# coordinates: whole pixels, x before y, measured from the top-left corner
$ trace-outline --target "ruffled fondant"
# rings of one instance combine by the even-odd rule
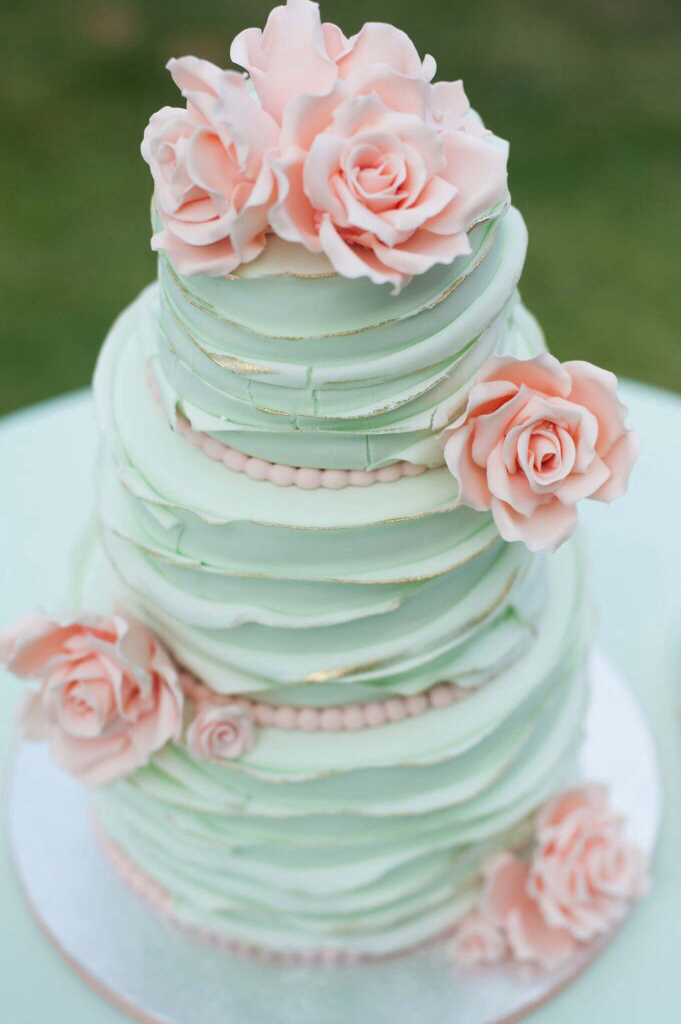
[[[388,304],[375,286],[334,276],[279,243],[230,279],[181,278],[162,256],[159,285],[146,291],[117,322],[102,352],[94,387],[104,446],[98,472],[100,536],[83,555],[79,586],[81,602],[93,607],[119,601],[146,620],[220,706],[248,709],[258,733],[233,759],[216,759],[220,723],[206,719],[201,749],[169,743],[146,769],[96,796],[101,825],[128,857],[163,888],[173,917],[226,940],[282,951],[326,950],[329,956],[390,955],[451,929],[476,900],[478,871],[488,857],[525,841],[528,817],[569,775],[580,736],[585,697],[583,654],[587,635],[578,546],[570,541],[551,561],[501,541],[491,514],[458,506],[457,486],[444,464],[438,433],[465,407],[472,378],[493,351],[531,357],[544,349],[541,333],[514,293],[525,253],[525,230],[517,212],[492,211],[471,234],[472,255],[418,277]],[[189,443],[188,428],[261,461],[327,470],[374,471],[407,460],[431,467],[424,473],[362,488],[304,490],[228,470]],[[465,700],[429,700],[442,680],[452,681]],[[160,391],[154,399],[144,378],[150,362]],[[367,706],[381,728],[358,728]]]

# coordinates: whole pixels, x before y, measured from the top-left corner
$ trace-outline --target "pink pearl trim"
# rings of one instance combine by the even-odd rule
[[[463,688],[454,683],[444,682],[435,685],[423,693],[406,697],[392,696],[382,701],[319,708],[310,706],[298,707],[261,702],[245,696],[224,696],[216,694],[188,673],[184,673],[180,679],[185,696],[197,703],[204,701],[234,704],[249,709],[257,726],[275,728],[287,731],[325,732],[356,731],[401,721],[409,717],[415,717],[430,709],[440,709],[465,698],[472,692],[472,688]]]
[[[127,855],[116,842],[109,837],[93,813],[93,826],[97,840],[123,882],[161,916],[190,936],[219,948],[230,954],[244,959],[273,964],[312,967],[340,967],[387,962],[426,949],[452,938],[459,924],[451,925],[445,930],[421,942],[389,953],[379,954],[361,953],[332,948],[297,951],[285,951],[265,948],[230,938],[206,929],[184,923],[172,910],[172,896],[154,880]]]
[[[244,473],[254,480],[266,480],[280,487],[296,486],[301,489],[312,490],[323,488],[334,490],[344,489],[348,486],[364,487],[379,483],[395,482],[403,477],[415,477],[424,473],[429,467],[401,461],[375,470],[321,469],[280,464],[248,455],[230,447],[212,436],[193,429],[185,416],[178,412],[176,419],[176,429],[188,442],[214,461],[220,461],[230,470]],[[154,398],[160,402],[160,393],[149,364],[146,373],[148,385]]]

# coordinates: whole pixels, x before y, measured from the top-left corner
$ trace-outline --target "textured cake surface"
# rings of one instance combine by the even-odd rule
[[[230,278],[182,277],[162,255],[158,279],[120,316],[105,344],[95,377],[96,403],[103,441],[99,470],[99,530],[78,566],[77,597],[89,609],[122,606],[150,624],[182,665],[208,689],[288,708],[344,709],[380,704],[378,728],[321,728],[258,727],[254,749],[228,764],[199,760],[181,743],[169,743],[146,767],[94,796],[101,825],[119,847],[167,892],[176,918],[222,936],[283,951],[325,950],[379,956],[414,946],[452,927],[477,895],[477,870],[491,852],[523,844],[531,812],[569,777],[583,718],[585,618],[579,551],[572,540],[551,558],[502,541],[490,515],[456,506],[457,484],[445,466],[438,434],[464,407],[473,377],[493,351],[528,358],[543,350],[543,336],[516,293],[527,244],[524,224],[516,209],[500,207],[471,229],[471,254],[420,276],[394,297],[385,286],[339,277],[322,258],[274,238],[258,259]],[[197,431],[249,456],[283,466],[372,471],[403,461],[428,468],[417,476],[336,488],[282,486],[235,471],[190,443],[177,428],[180,417]],[[444,682],[456,684],[456,697],[439,707],[405,703]]]

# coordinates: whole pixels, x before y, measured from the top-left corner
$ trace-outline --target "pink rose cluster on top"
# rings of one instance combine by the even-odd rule
[[[152,633],[136,621],[127,621],[120,616],[52,619],[37,613],[26,617],[0,635],[0,660],[19,678],[38,680],[39,688],[25,696],[18,711],[18,726],[25,738],[48,742],[54,762],[89,786],[100,787],[128,774],[148,762],[152,754],[169,740],[179,737],[182,726],[183,698],[175,665]]]
[[[459,485],[458,503],[483,511],[491,510],[500,535],[507,541],[522,541],[530,550],[555,549],[572,534],[577,522],[576,502],[587,497],[608,503],[625,493],[629,475],[639,451],[638,436],[625,427],[627,410],[618,398],[616,376],[583,360],[561,363],[551,355],[544,353],[525,361],[508,356],[491,358],[484,366],[470,390],[466,412],[442,433],[445,461]]]
[[[430,55],[422,60],[406,34],[388,24],[368,23],[349,40],[336,25],[321,22],[318,5],[307,0],[290,0],[270,13],[264,31],[251,27],[234,39],[230,58],[248,71],[249,79],[190,56],[168,62],[169,70],[187,102],[186,109],[166,107],[151,117],[141,149],[154,177],[156,210],[162,226],[152,239],[152,247],[165,250],[181,274],[225,275],[263,250],[267,231],[326,256],[341,275],[391,284],[396,294],[412,277],[471,251],[467,232],[475,221],[507,198],[506,169],[507,145],[487,132],[470,107],[460,81],[432,83],[436,64]]]
[[[483,867],[484,887],[480,899],[458,927],[449,951],[456,962],[467,965],[497,962],[508,957],[552,970],[566,963],[583,944],[608,932],[625,914],[631,903],[644,895],[648,887],[644,852],[623,837],[623,819],[608,807],[605,787],[593,785],[567,791],[545,806],[537,818],[535,849],[529,861],[507,852],[494,857]]]

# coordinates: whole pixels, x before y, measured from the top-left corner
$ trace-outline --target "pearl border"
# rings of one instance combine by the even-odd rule
[[[324,732],[357,731],[399,722],[411,717],[416,717],[430,710],[441,709],[468,697],[476,688],[464,688],[452,682],[439,682],[422,693],[406,696],[394,695],[384,700],[326,707],[277,705],[243,696],[218,695],[188,673],[183,673],[180,680],[183,691],[186,697],[196,703],[206,702],[237,705],[250,711],[257,726],[280,729],[285,731]]]
[[[309,467],[298,467],[276,463],[246,454],[229,446],[208,434],[194,430],[189,421],[183,414],[176,412],[176,431],[192,445],[214,461],[222,462],[227,468],[235,472],[243,472],[252,479],[258,481],[267,480],[279,487],[295,486],[305,490],[315,490],[321,488],[339,490],[349,486],[366,487],[378,483],[392,483],[404,477],[416,477],[422,475],[429,468],[425,465],[417,465],[403,460],[378,469],[370,470],[323,469]],[[148,385],[155,400],[161,403],[161,396],[151,366],[147,364],[146,376]]]

